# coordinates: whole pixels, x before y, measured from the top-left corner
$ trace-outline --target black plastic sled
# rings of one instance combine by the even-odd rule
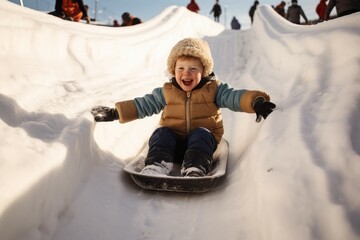
[[[179,192],[196,192],[198,193],[205,192],[211,189],[226,175],[226,171],[228,156],[228,142],[224,139],[222,139],[217,148],[213,156],[214,161],[213,162],[212,171],[207,175],[203,177],[183,177],[180,173],[180,165],[176,164],[173,170],[169,176],[163,175],[150,175],[142,174],[141,171],[144,167],[144,160],[148,151],[148,147],[146,147],[131,161],[124,167],[125,171],[130,174],[134,182],[143,189]]]

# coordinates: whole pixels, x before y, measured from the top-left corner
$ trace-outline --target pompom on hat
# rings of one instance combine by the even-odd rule
[[[189,56],[199,58],[204,68],[203,76],[205,77],[211,74],[213,70],[213,61],[211,53],[209,46],[207,42],[201,39],[193,38],[185,38],[177,43],[172,49],[169,55],[167,62],[167,68],[169,73],[174,76],[175,74],[175,64],[177,59],[181,56]]]

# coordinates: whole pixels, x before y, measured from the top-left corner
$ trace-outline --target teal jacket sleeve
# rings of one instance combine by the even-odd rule
[[[145,96],[136,98],[134,100],[137,110],[139,120],[140,119],[148,116],[152,116],[153,114],[157,114],[161,112],[164,108],[165,104],[165,100],[163,94],[163,90],[160,86],[160,88],[155,88],[152,92],[151,94],[146,94]]]
[[[219,83],[216,96],[216,104],[221,108],[227,108],[233,111],[239,112],[242,111],[240,104],[240,100],[242,96],[245,92],[247,90],[240,90],[232,88],[229,84],[222,82]]]

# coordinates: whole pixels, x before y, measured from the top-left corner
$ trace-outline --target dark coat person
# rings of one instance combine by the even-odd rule
[[[260,2],[256,0],[252,6],[251,7],[249,11],[249,15],[251,19],[251,23],[253,23],[253,20],[254,16],[257,6],[259,3]]]
[[[219,22],[219,18],[222,12],[222,10],[220,4],[218,3],[219,1],[220,0],[216,0],[216,2],[213,7],[210,13],[211,15],[213,12],[214,16],[214,20],[217,22]]]
[[[231,28],[234,30],[239,30],[241,29],[241,25],[237,18],[234,16],[231,22]]]
[[[296,24],[300,24],[300,16],[302,16],[307,24],[308,21],[307,18],[303,10],[300,5],[297,4],[297,0],[292,0],[292,4],[288,9],[286,17],[289,21]]]
[[[280,15],[285,18],[285,9],[286,3],[284,1],[280,1],[282,2],[275,7],[275,11]]]
[[[354,13],[360,11],[360,0],[330,0],[327,7],[326,12],[325,19],[328,20],[331,12],[334,7],[336,7],[337,15],[339,17],[340,17]]]
[[[122,27],[127,26],[131,26],[136,25],[142,23],[141,19],[137,17],[135,17],[128,12],[124,12],[122,15],[122,24],[120,26]]]

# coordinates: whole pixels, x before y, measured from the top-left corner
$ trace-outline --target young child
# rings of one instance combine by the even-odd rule
[[[127,101],[117,102],[114,108],[99,106],[92,109],[95,121],[99,122],[119,119],[120,123],[124,123],[162,112],[160,127],[155,130],[149,140],[149,149],[142,172],[148,174],[162,174],[169,175],[179,156],[182,163],[181,175],[186,176],[199,177],[208,174],[211,170],[213,154],[224,133],[222,117],[220,108],[228,108],[233,111],[240,112],[257,113],[257,122],[269,115],[276,106],[270,101],[270,97],[265,93],[260,91],[238,90],[232,88],[227,84],[216,79],[213,70],[213,61],[210,49],[206,41],[194,38],[187,38],[178,42],[172,49],[167,61],[168,72],[173,76],[169,82],[164,83],[163,87],[155,88],[150,94]]]

